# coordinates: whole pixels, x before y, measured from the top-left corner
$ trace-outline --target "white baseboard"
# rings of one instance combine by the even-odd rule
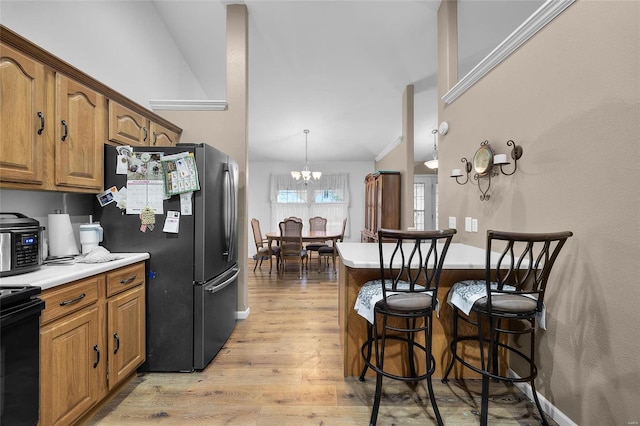
[[[544,412],[557,423],[561,426],[579,426],[556,407],[548,400],[537,391],[537,395]],[[513,383],[518,388],[529,398],[533,401],[533,393],[530,384],[525,382]],[[509,369],[508,376],[514,378],[521,378],[513,370]]]
[[[244,311],[236,311],[236,319],[238,320],[242,320],[247,319],[250,313],[250,309],[249,307]]]

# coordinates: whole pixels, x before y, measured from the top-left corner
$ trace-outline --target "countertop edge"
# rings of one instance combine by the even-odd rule
[[[89,263],[77,263],[61,265],[44,265],[38,270],[33,272],[12,276],[0,277],[0,287],[20,285],[28,285],[37,286],[44,290],[85,278],[102,273],[107,272],[145,260],[150,258],[149,253],[112,253],[120,258],[109,262],[88,264]]]
[[[378,247],[377,243],[366,243],[340,242],[336,245],[343,265],[349,268],[360,269],[375,269],[380,267],[379,258]],[[448,270],[467,270],[484,269],[486,261],[486,254],[485,250],[477,247],[461,243],[452,243],[450,247],[443,267]]]

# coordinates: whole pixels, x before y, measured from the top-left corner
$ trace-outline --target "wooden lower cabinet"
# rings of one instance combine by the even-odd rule
[[[100,382],[103,378],[105,358],[103,351],[104,346],[100,345],[99,322],[99,307],[94,305],[52,323],[41,330],[41,376],[40,397],[41,401],[40,418],[40,425],[67,425],[72,423],[97,402],[100,390]]]
[[[110,391],[139,367],[145,359],[145,317],[144,313],[145,301],[144,285],[136,288],[112,297],[108,299],[108,332],[107,336],[108,342],[107,347],[109,356],[108,373],[108,386]]]
[[[43,291],[41,297],[46,303],[41,317],[40,354],[40,426],[75,424],[138,368],[145,360],[145,269],[144,261]],[[120,284],[120,288],[114,288],[114,282]]]

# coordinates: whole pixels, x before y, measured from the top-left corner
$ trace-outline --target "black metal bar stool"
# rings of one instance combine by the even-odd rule
[[[451,345],[452,358],[442,380],[445,384],[456,361],[482,375],[482,397],[480,415],[480,425],[487,425],[488,417],[489,379],[510,382],[530,382],[534,399],[543,425],[547,423],[536,392],[534,380],[538,374],[535,362],[535,336],[537,319],[544,320],[544,298],[550,273],[560,251],[572,233],[568,231],[553,233],[514,233],[488,230],[487,236],[485,280],[468,280],[455,283],[450,292],[448,302],[453,306],[453,339]],[[529,372],[523,377],[510,377],[500,371],[498,360],[500,351],[512,359],[518,358],[529,366]],[[480,366],[464,359],[458,352],[458,345],[464,342],[472,342],[479,352]],[[478,332],[474,335],[458,336],[459,320],[472,326]],[[529,335],[529,351],[518,346],[519,337]]]
[[[383,377],[409,382],[416,382],[426,379],[430,399],[438,426],[443,424],[433,391],[432,376],[435,370],[435,360],[432,354],[432,315],[437,305],[437,294],[442,266],[455,229],[436,231],[403,231],[382,229],[377,232],[380,260],[380,279],[367,282],[361,287],[358,297],[358,304],[372,307],[372,320],[368,324],[368,337],[361,349],[365,364],[359,380],[363,381],[368,368],[376,372],[376,387],[370,425],[376,425],[381,398]],[[406,343],[406,362],[409,369],[406,373],[398,373],[385,369],[385,349],[390,340]],[[375,352],[375,362],[371,361],[372,352]],[[424,342],[419,340],[423,333]],[[424,367],[420,366],[424,359]]]

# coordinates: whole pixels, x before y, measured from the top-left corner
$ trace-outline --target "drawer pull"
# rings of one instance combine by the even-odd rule
[[[143,141],[146,142],[148,138],[148,131],[146,127],[143,127],[144,136]]]
[[[134,275],[129,278],[125,280],[126,279],[121,279],[120,282],[123,285],[129,284],[130,283],[137,279],[137,275],[134,274]]]
[[[81,300],[86,297],[86,294],[84,292],[77,297],[69,300],[63,301],[59,303],[60,306],[64,306],[75,303]]]
[[[45,127],[45,119],[43,113],[39,111],[38,113],[37,111],[37,115],[40,119],[40,127],[37,132],[38,135],[41,135]]]
[[[67,124],[66,120],[61,120],[61,123],[64,129],[64,132],[62,136],[61,137],[61,141],[65,141],[68,135],[68,122]]]
[[[118,352],[120,345],[120,339],[117,333],[114,333],[113,336],[115,340],[115,343],[116,345],[113,353],[115,354]]]
[[[93,365],[94,370],[98,366],[100,359],[100,351],[98,345],[96,345],[98,344],[94,345],[93,349],[96,353],[96,360]]]

